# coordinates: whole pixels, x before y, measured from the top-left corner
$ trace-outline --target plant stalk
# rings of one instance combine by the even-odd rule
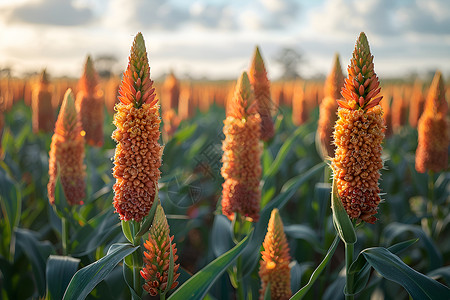
[[[346,294],[350,294],[353,293],[353,279],[354,279],[353,275],[349,275],[348,272],[350,266],[353,262],[354,250],[354,244],[346,243],[345,244],[345,252],[346,272]],[[346,295],[345,298],[347,300],[353,300],[355,296],[351,295]]]
[[[70,251],[70,246],[69,235],[70,225],[66,218],[64,217],[61,218],[62,226],[62,251],[64,256],[68,255],[68,254]]]
[[[434,235],[433,234],[433,221],[434,217],[435,217],[433,212],[434,198],[434,184],[435,186],[434,177],[434,172],[430,170],[429,172],[428,170],[428,198],[427,205],[428,221],[427,223],[430,236]]]
[[[237,293],[238,299],[243,300],[245,299],[245,293],[243,284],[242,271],[242,257],[238,257],[237,262]]]

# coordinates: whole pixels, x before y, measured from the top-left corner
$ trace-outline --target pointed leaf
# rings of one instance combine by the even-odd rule
[[[198,299],[202,299],[206,294],[212,285],[226,270],[242,252],[248,244],[253,233],[246,237],[238,244],[233,248],[210,263],[194,275],[188,280],[171,295],[170,300]]]
[[[369,279],[370,275],[371,266],[370,265],[365,258],[361,251],[357,258],[351,265],[348,272],[349,274],[353,274],[355,282],[354,285],[354,293],[352,294],[357,294],[361,292],[366,286]],[[417,239],[410,240],[398,243],[389,247],[388,250],[395,254],[397,254],[401,252],[416,242],[417,242]]]
[[[159,190],[157,186],[155,188],[155,195],[153,203],[151,208],[147,216],[145,217],[144,218],[139,231],[136,236],[139,237],[143,236],[144,234],[148,233],[149,229],[150,228],[153,221],[157,206],[160,204],[159,194]]]
[[[404,224],[395,222],[388,225],[384,230],[383,234],[386,239],[386,243],[389,244],[396,238],[405,233],[410,232],[414,234],[414,236],[419,238],[419,243],[421,243],[425,249],[428,255],[430,262],[430,269],[435,269],[441,267],[443,264],[443,260],[442,255],[433,240],[424,232],[422,228],[416,225]]]
[[[31,264],[34,277],[36,284],[37,289],[40,296],[44,296],[46,287],[45,278],[46,266],[46,262],[51,253],[54,252],[52,245],[48,241],[40,242],[36,237],[37,233],[26,229],[19,229],[18,227],[15,231],[16,241],[16,247],[19,246],[25,254],[29,260]]]
[[[303,298],[315,282],[318,277],[319,277],[321,273],[328,263],[333,255],[339,243],[339,239],[337,234],[326,255],[322,261],[319,265],[314,271],[311,276],[309,282],[296,293],[291,297],[291,300],[298,300]]]
[[[287,155],[292,149],[292,145],[295,140],[297,140],[297,138],[305,129],[305,127],[298,127],[289,137],[283,144],[280,149],[276,157],[273,162],[267,170],[264,170],[264,179],[272,177],[276,174],[281,166],[285,161],[284,160]]]
[[[47,291],[47,295],[46,299],[50,300],[54,299],[55,300],[62,299],[65,291],[72,277],[78,269],[80,259],[64,256],[50,255],[47,262],[46,271]]]
[[[72,278],[64,294],[64,300],[74,299],[81,300],[85,299],[90,292],[94,289],[96,285],[106,277],[121,260],[139,248],[140,247],[134,247],[130,244],[115,244],[111,246],[112,250],[107,252],[109,253],[99,260],[79,270]]]
[[[319,163],[304,173],[293,178],[284,184],[280,194],[267,204],[261,211],[259,220],[255,225],[255,231],[251,239],[249,246],[244,250],[243,257],[243,264],[244,276],[245,276],[251,273],[258,263],[260,254],[259,250],[264,239],[272,210],[275,208],[281,209],[295,194],[299,188],[313,176],[323,169],[325,163]]]
[[[354,244],[357,240],[356,234],[352,223],[343,205],[338,193],[336,181],[334,177],[333,182],[331,203],[331,206],[333,214],[333,221],[335,228],[339,235],[342,240],[343,241],[348,244]]]
[[[21,206],[22,202],[20,190],[17,185],[7,174],[5,170],[2,167],[0,170],[0,203],[3,215],[5,219],[8,226],[10,235],[11,235],[14,229],[18,225],[20,218],[21,210]]]
[[[374,269],[384,277],[401,285],[406,289],[413,299],[450,299],[450,289],[438,282],[416,271],[407,265],[398,257],[385,248],[379,247],[365,249],[362,253]]]
[[[231,229],[231,223],[228,218],[223,215],[216,215],[214,219],[211,235],[211,246],[215,256],[218,257],[232,248],[234,244],[233,243]]]

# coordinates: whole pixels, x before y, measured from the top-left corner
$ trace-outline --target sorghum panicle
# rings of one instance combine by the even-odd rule
[[[262,258],[260,261],[260,266],[259,275],[261,279],[262,286],[260,292],[260,299],[264,299],[267,286],[270,282],[270,289],[271,299],[277,299],[282,300],[290,298],[292,294],[290,284],[290,268],[289,266],[291,258],[289,254],[289,246],[284,231],[283,224],[277,208],[272,210],[270,219],[268,225],[268,229],[263,244]]]
[[[175,110],[175,112],[178,108],[180,92],[180,85],[178,80],[175,76],[173,72],[170,72],[170,73],[166,78],[162,87],[162,93],[161,97],[162,109],[163,113],[168,112],[166,111]]]
[[[127,221],[133,219],[139,222],[150,211],[155,195],[157,183],[160,177],[160,170],[162,154],[162,147],[158,142],[160,134],[159,128],[160,124],[159,107],[153,87],[153,82],[150,78],[150,71],[145,44],[142,34],[138,33],[134,40],[127,69],[124,73],[119,90],[119,102],[115,107],[114,123],[117,128],[111,136],[117,143],[114,160],[113,176],[117,179],[113,187],[115,193],[114,200],[114,207],[120,215],[120,219]]]
[[[418,79],[414,84],[412,92],[410,109],[409,114],[409,123],[413,128],[417,128],[418,122],[419,119],[423,111],[424,107],[425,99],[423,94],[422,85],[422,84]]]
[[[173,260],[174,264],[173,275],[173,281],[169,289],[174,289],[178,284],[177,280],[180,274],[177,273],[179,266],[176,262],[178,258],[176,244],[172,243],[174,236],[170,236],[170,232],[166,217],[163,210],[162,206],[158,205],[152,225],[149,232],[148,239],[144,244],[145,249],[144,254],[144,266],[140,273],[145,280],[143,287],[151,296],[156,296],[157,294],[165,291],[168,283],[168,273],[170,265],[170,247],[172,247]]]
[[[224,127],[223,131],[225,136],[222,147],[224,152],[222,159],[223,164],[221,172],[224,179],[222,195],[222,210],[224,215],[233,220],[234,213],[238,213],[246,217],[255,222],[259,219],[260,199],[260,190],[259,185],[261,174],[261,170],[260,159],[261,155],[260,132],[260,125],[261,119],[257,111],[252,89],[246,72],[244,72],[237,82],[235,90],[234,96],[228,104],[227,117],[224,122]]]
[[[76,101],[77,108],[80,114],[82,126],[86,133],[85,140],[86,138],[86,143],[92,146],[101,147],[103,144],[103,133],[104,111],[104,97],[103,93],[99,88],[99,79],[90,56],[88,56],[85,65],[83,74],[79,81],[78,86],[79,90],[77,94]]]
[[[55,123],[55,110],[52,104],[52,94],[50,84],[46,70],[42,71],[39,81],[33,90],[32,95],[32,120],[33,132],[37,133],[37,132],[41,131],[48,132],[52,132],[54,128]]]
[[[437,71],[431,84],[425,104],[425,108],[423,113],[418,122],[418,145],[416,150],[415,163],[416,170],[421,173],[429,171],[439,172],[448,168],[448,148],[450,139],[449,134],[449,127],[447,118],[448,104],[445,98],[445,87],[441,72]]]
[[[263,60],[258,47],[256,47],[248,74],[250,82],[254,89],[255,101],[257,105],[257,109],[259,114],[261,118],[261,140],[266,141],[270,140],[275,134],[273,121],[271,115],[273,108],[273,104],[271,99],[270,86],[270,81],[268,80],[267,73]]]
[[[295,84],[293,96],[292,101],[292,119],[293,123],[295,126],[299,126],[307,122],[309,115],[308,104],[305,97],[304,82],[296,82]]]
[[[333,157],[336,148],[333,142],[333,137],[334,125],[337,119],[337,112],[338,106],[336,100],[341,98],[340,93],[344,83],[344,76],[341,67],[338,54],[336,53],[333,68],[328,76],[324,86],[324,94],[325,96],[320,105],[319,110],[320,117],[319,118],[317,132],[320,145],[320,149],[324,158],[329,157]]]
[[[170,109],[170,110],[163,112],[163,117],[162,115],[164,126],[164,131],[166,139],[167,139],[171,138],[176,131],[181,121],[176,112],[174,109]]]
[[[83,200],[85,196],[85,165],[83,164],[84,154],[84,133],[81,126],[80,118],[75,106],[74,97],[70,88],[66,92],[56,123],[54,133],[52,138],[49,162],[49,175],[48,192],[49,202],[54,205],[55,197],[55,188],[57,176],[59,176],[67,201],[70,205],[83,204]]]
[[[342,91],[343,100],[337,100],[339,106],[338,113],[338,119],[335,126],[334,139],[336,147],[335,157],[331,160],[339,194],[349,216],[353,219],[359,219],[373,224],[376,220],[375,216],[380,200],[378,182],[380,175],[379,171],[383,166],[381,155],[382,151],[381,144],[384,138],[384,121],[382,116],[383,112],[379,103],[382,97],[377,97],[380,91],[378,79],[374,71],[373,60],[365,33],[360,33],[348,70],[349,77],[345,81]]]

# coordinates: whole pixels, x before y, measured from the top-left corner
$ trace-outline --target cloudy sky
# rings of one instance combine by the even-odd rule
[[[229,0],[67,0],[0,0],[0,68],[11,67],[14,74],[19,75],[46,67],[52,76],[80,76],[87,53],[95,57],[103,55],[113,55],[117,57],[116,72],[124,71],[134,35],[140,31],[144,35],[150,62],[152,77],[156,78],[172,69],[180,76],[187,74],[195,77],[206,76],[210,78],[237,78],[242,70],[247,68],[255,45],[259,45],[271,78],[275,79],[282,73],[274,58],[285,46],[303,53],[304,61],[299,72],[307,77],[328,73],[334,52],[340,53],[342,66],[347,66],[359,32],[366,31],[375,61],[375,71],[382,77],[400,76],[414,72],[421,74],[440,68],[446,76],[450,76],[450,0],[320,0],[316,1],[298,0],[257,0],[251,1]]]

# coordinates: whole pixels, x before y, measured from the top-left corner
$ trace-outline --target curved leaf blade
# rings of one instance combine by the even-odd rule
[[[62,298],[64,294],[65,290],[69,283],[72,277],[77,271],[80,260],[72,257],[64,256],[50,255],[47,261],[46,271],[47,291],[47,295],[46,299],[50,300],[53,299],[57,300]]]
[[[16,245],[19,246],[28,258],[31,264],[34,277],[39,295],[44,296],[46,287],[45,278],[46,267],[46,263],[47,259],[54,250],[50,242],[46,241],[43,242],[38,240],[35,232],[25,229],[21,229],[17,228],[15,231],[16,241]]]
[[[322,261],[314,271],[311,276],[309,282],[296,293],[291,297],[291,300],[298,300],[303,298],[315,282],[316,280],[320,275],[323,270],[326,266],[333,255],[339,243],[339,239],[337,234],[326,255]]]
[[[260,253],[258,250],[261,246],[265,236],[271,212],[275,208],[281,209],[295,194],[299,188],[313,176],[320,172],[325,164],[323,163],[319,163],[304,173],[293,178],[284,184],[280,194],[267,204],[261,211],[259,220],[255,225],[255,230],[248,247],[244,250],[243,257],[243,263],[244,277],[251,272],[256,266],[258,262]]]
[[[233,248],[210,263],[190,278],[168,298],[171,300],[198,299],[202,299],[206,294],[212,285],[227,269],[242,252],[249,242],[252,235],[252,232]]]
[[[371,266],[386,279],[393,281],[401,285],[406,289],[413,299],[450,299],[450,289],[438,282],[416,271],[407,265],[398,257],[385,248],[379,247],[365,249],[362,253]]]
[[[74,299],[81,300],[85,299],[90,292],[95,288],[95,286],[105,278],[121,260],[138,249],[140,247],[134,247],[130,244],[115,244],[110,247],[114,249],[108,252],[108,254],[99,260],[83,268],[75,273],[66,290],[63,299],[65,300]]]
[[[336,230],[343,241],[348,244],[352,244],[356,243],[357,239],[355,230],[353,225],[343,205],[337,190],[337,184],[335,178],[333,179],[333,180],[331,206],[333,214],[333,222]]]

